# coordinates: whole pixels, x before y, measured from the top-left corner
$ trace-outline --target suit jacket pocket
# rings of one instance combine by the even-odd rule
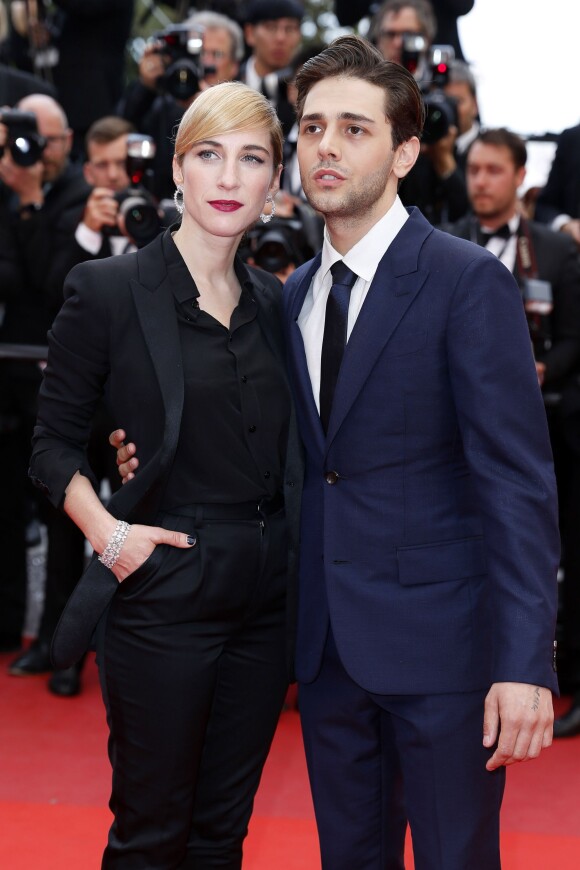
[[[397,547],[398,570],[400,583],[405,586],[461,580],[487,573],[483,538],[478,536],[469,538],[412,546]]]
[[[425,331],[399,334],[398,330],[389,341],[385,348],[385,355],[390,356],[401,356],[415,353],[422,349],[425,345],[427,340],[427,334]]]

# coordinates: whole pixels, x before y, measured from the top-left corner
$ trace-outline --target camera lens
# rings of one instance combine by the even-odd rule
[[[156,207],[141,196],[137,195],[128,197],[121,203],[120,212],[124,219],[126,231],[138,247],[142,247],[157,236],[160,230],[160,219]]]
[[[197,68],[192,61],[185,59],[176,62],[169,67],[162,78],[165,89],[172,96],[176,99],[181,100],[187,100],[198,92],[199,88],[199,80]]]
[[[44,147],[44,141],[39,137],[36,139],[32,137],[19,136],[10,140],[9,145],[12,158],[16,164],[22,167],[30,167],[40,160]]]
[[[451,126],[457,126],[457,114],[455,105],[453,101],[440,91],[435,91],[425,96],[424,99],[426,114],[422,140],[426,144],[432,144],[440,140],[447,135]]]

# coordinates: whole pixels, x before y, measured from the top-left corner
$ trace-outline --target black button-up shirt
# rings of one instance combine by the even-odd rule
[[[173,240],[166,238],[165,249],[175,300],[182,354],[185,395],[178,447],[163,499],[163,510],[172,510],[184,505],[196,503],[239,503],[273,496],[281,489],[290,411],[290,398],[283,370],[260,326],[252,281],[242,262],[236,259],[235,268],[242,290],[238,305],[233,311],[229,329],[198,307],[199,291]]]

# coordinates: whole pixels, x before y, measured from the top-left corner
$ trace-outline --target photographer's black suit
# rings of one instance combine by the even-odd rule
[[[185,103],[180,103],[167,93],[160,93],[143,85],[141,81],[137,80],[129,85],[117,107],[117,113],[132,123],[139,132],[150,136],[155,140],[156,150],[152,163],[153,178],[150,189],[157,199],[172,198],[175,188],[172,171],[173,141],[175,133],[186,107]]]
[[[562,689],[580,691],[580,537],[577,532],[580,527],[580,266],[576,246],[570,237],[562,233],[557,233],[534,221],[527,221],[537,263],[538,277],[551,283],[553,295],[553,311],[550,319],[552,347],[538,358],[546,364],[544,393],[555,397],[562,396],[558,405],[549,404],[547,410],[557,478],[563,551],[563,563],[566,577],[562,590],[563,639],[560,645],[559,669]],[[475,218],[468,217],[444,229],[462,238],[474,240]],[[580,127],[578,127],[577,150],[568,157],[578,162],[578,178],[580,182]]]
[[[555,155],[546,184],[540,192],[537,202],[535,215],[537,219],[543,222],[550,222],[560,214],[566,214],[573,218],[580,218],[580,124],[563,131],[559,138]]]
[[[47,332],[62,301],[62,283],[57,279],[53,268],[56,260],[74,231],[74,216],[90,191],[79,168],[69,165],[46,193],[43,208],[38,212],[21,216],[12,207],[12,192],[7,188],[0,188],[0,301],[5,305],[4,318],[0,328],[0,343],[45,345]],[[2,483],[0,499],[0,549],[4,559],[0,589],[0,641],[18,647],[25,615],[26,595],[25,529],[29,518],[28,501],[33,494],[26,479],[33,423],[36,413],[36,399],[40,378],[40,370],[36,361],[2,361],[0,368],[0,479]]]
[[[34,75],[10,67],[0,63],[0,107],[8,106],[13,107],[26,96],[40,93],[49,95],[56,99],[58,95],[54,86]]]
[[[577,370],[580,359],[580,266],[575,245],[569,237],[555,232],[534,221],[527,221],[537,265],[538,277],[542,280],[550,282],[553,295],[553,311],[550,318],[551,347],[537,358],[546,364],[545,386],[551,390],[563,387],[565,381]],[[457,237],[478,242],[477,223],[473,216],[469,215],[455,223],[443,226],[446,231]],[[513,274],[518,279],[517,268]]]
[[[59,61],[54,70],[54,81],[59,93],[59,99],[68,117],[69,123],[75,132],[75,142],[78,153],[82,153],[84,133],[95,120],[113,113],[122,92],[125,73],[125,47],[131,31],[135,1],[131,0],[53,0],[58,10],[56,21],[58,32],[55,41],[59,51]]]

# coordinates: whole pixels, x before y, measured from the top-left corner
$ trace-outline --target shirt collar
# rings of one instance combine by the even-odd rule
[[[480,126],[478,122],[474,122],[472,126],[468,130],[463,133],[458,135],[456,139],[455,146],[458,154],[462,155],[466,153],[469,147],[478,135],[480,130]]]
[[[192,276],[172,237],[172,233],[180,227],[177,222],[165,231],[162,241],[164,255],[171,280],[172,290],[175,298],[180,304],[199,297],[199,291]],[[236,256],[234,263],[234,269],[242,290],[242,294],[247,293],[251,294],[254,286],[249,273],[240,258]]]
[[[398,195],[386,214],[376,222],[360,241],[351,248],[343,258],[332,245],[325,227],[320,270],[321,277],[324,278],[334,263],[342,259],[349,268],[365,281],[371,283],[379,263],[409,216]]]
[[[519,229],[520,223],[520,216],[516,211],[512,216],[506,223],[509,228],[511,235],[516,235]],[[493,229],[482,226],[481,230],[485,238],[488,239],[496,235]]]

